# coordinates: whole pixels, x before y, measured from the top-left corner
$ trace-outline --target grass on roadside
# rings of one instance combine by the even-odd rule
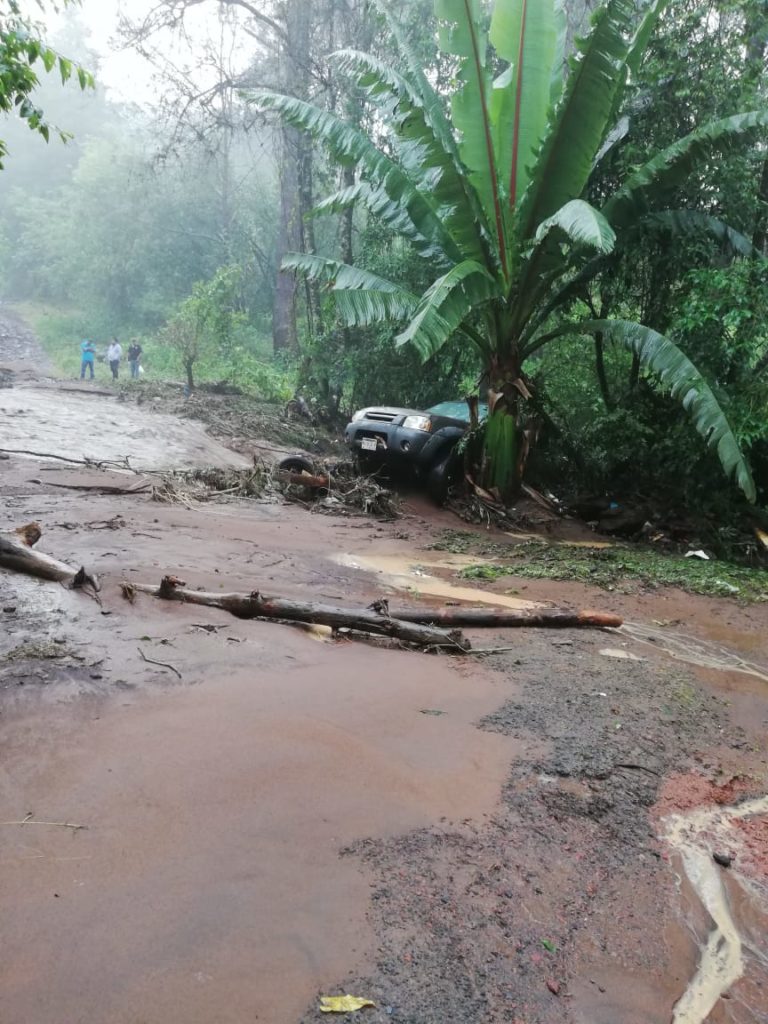
[[[474,552],[493,559],[489,562],[467,567],[460,572],[461,578],[493,581],[505,576],[581,582],[611,590],[639,586],[645,588],[676,587],[691,593],[714,596],[728,596],[747,601],[768,601],[768,573],[763,569],[664,554],[643,546],[580,547],[536,541],[513,544],[490,542],[468,531],[446,531],[432,547],[459,553]]]
[[[39,303],[17,303],[13,308],[31,327],[39,339],[57,374],[65,378],[78,378],[80,371],[80,343],[85,338],[92,340],[96,348],[95,374],[98,381],[105,384],[111,382],[111,374],[105,358],[107,346],[113,335],[119,338],[125,355],[132,340],[136,338],[143,348],[141,380],[166,381],[184,381],[185,375],[178,352],[160,342],[156,336],[137,331],[129,325],[114,324],[108,329],[81,311],[54,309]],[[268,354],[270,340],[250,328],[226,357],[211,352],[195,364],[195,380],[200,383],[225,380],[238,385],[245,393],[258,396],[267,401],[285,402],[292,395],[296,385],[294,369],[276,364]],[[120,378],[129,379],[128,365],[124,360]]]

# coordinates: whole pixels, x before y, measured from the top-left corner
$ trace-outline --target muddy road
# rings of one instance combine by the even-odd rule
[[[379,1024],[635,1024],[768,1022],[768,852],[767,775],[768,617],[765,607],[662,591],[634,596],[545,581],[479,585],[456,581],[459,559],[428,547],[450,517],[413,498],[395,523],[322,514],[275,500],[230,500],[198,506],[157,504],[148,491],[108,494],[81,488],[93,482],[137,479],[132,474],[64,467],[62,461],[14,455],[0,462],[1,530],[37,519],[44,550],[100,574],[103,604],[51,584],[0,571],[0,1020],[5,1024],[307,1024],[322,1020],[316,997],[348,991],[377,1002],[356,1017]],[[414,602],[553,603],[617,611],[634,625],[628,632],[502,631],[472,637],[477,646],[513,649],[466,659],[387,649],[277,624],[236,620],[219,611],[120,596],[121,580],[156,583],[168,571],[205,590],[252,590],[347,604],[395,594]],[[0,366],[14,364],[0,398],[0,447],[129,460],[138,469],[238,464],[239,458],[191,424],[47,379],[33,340],[0,323]],[[713,643],[755,667],[745,673],[713,655]],[[96,456],[82,446],[95,430]]]

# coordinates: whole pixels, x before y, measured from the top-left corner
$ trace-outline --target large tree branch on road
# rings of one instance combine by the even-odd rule
[[[65,584],[74,589],[87,588],[94,592],[98,592],[100,585],[96,577],[86,572],[84,568],[76,569],[54,558],[33,549],[42,534],[38,523],[29,523],[11,532],[0,533],[0,568],[22,573],[36,577]]]
[[[161,599],[222,609],[241,619],[265,618],[314,623],[392,637],[402,641],[430,648],[441,648],[459,652],[466,652],[470,646],[460,633],[422,624],[405,622],[371,609],[337,607],[313,602],[296,602],[279,598],[267,598],[255,591],[251,593],[210,593],[186,589],[183,581],[171,576],[164,576],[159,587],[150,585],[124,582],[121,586],[125,597],[132,601],[136,592],[147,593]]]
[[[391,609],[386,601],[377,601],[367,609],[334,606],[312,602],[265,596],[256,591],[249,593],[210,593],[186,589],[183,581],[171,576],[165,576],[159,587],[125,582],[121,585],[126,599],[133,600],[137,592],[146,593],[161,599],[218,608],[244,619],[269,618],[327,625],[336,628],[346,628],[395,637],[404,641],[428,647],[438,647],[465,652],[471,648],[460,632],[437,627],[469,626],[497,628],[522,627],[574,628],[581,627],[618,627],[623,624],[620,617],[607,613],[553,609],[520,610],[456,607]]]

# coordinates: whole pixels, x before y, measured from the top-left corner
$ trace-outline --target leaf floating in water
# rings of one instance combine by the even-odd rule
[[[371,1000],[350,995],[342,995],[342,996],[320,997],[320,1011],[326,1013],[341,1013],[354,1012],[366,1007],[375,1007],[376,1004]]]
[[[433,716],[441,716],[447,714],[445,710],[425,708],[424,709],[420,709],[420,713],[424,715]]]

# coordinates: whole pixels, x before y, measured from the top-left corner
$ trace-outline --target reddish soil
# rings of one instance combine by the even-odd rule
[[[320,1022],[316,995],[348,991],[377,1001],[358,1018],[376,1024],[658,1024],[672,1019],[672,1007],[690,979],[710,923],[659,837],[659,815],[709,804],[728,804],[766,793],[768,685],[752,676],[693,668],[619,636],[583,631],[511,631],[472,636],[476,646],[514,648],[490,657],[439,657],[341,640],[330,644],[288,625],[237,621],[222,612],[119,596],[121,579],[155,582],[168,571],[205,590],[243,589],[363,605],[391,589],[379,578],[333,561],[335,554],[429,560],[434,531],[457,521],[412,497],[396,523],[333,517],[273,501],[232,501],[191,509],[154,503],[149,493],[110,494],[70,489],[38,459],[0,461],[1,530],[36,518],[45,530],[39,547],[59,558],[97,570],[102,580],[102,606],[75,592],[0,571],[0,848],[3,894],[0,1018],[4,1024],[227,1024]],[[518,581],[522,597],[618,612],[634,622],[680,619],[688,635],[715,640],[760,663],[768,662],[768,609],[668,592],[631,596],[548,582]],[[764,909],[736,888],[731,895],[752,948],[744,978],[710,1018],[722,1024],[767,1020]],[[760,864],[766,822],[758,817],[738,825]],[[598,652],[623,642],[643,660],[618,662]],[[161,421],[135,409],[149,431]],[[31,819],[82,825],[12,824]],[[102,422],[102,445],[118,443]],[[52,407],[70,399],[50,391]]]

